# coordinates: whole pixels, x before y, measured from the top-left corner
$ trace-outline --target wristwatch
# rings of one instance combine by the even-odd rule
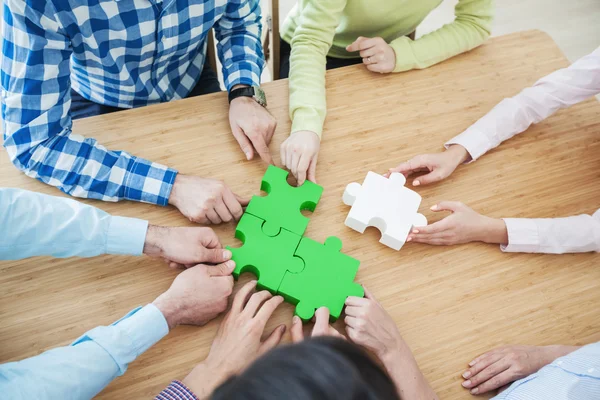
[[[230,91],[228,98],[230,103],[235,99],[239,97],[250,97],[254,99],[258,103],[265,108],[267,106],[267,102],[265,94],[263,90],[258,86],[252,86],[250,87],[244,87],[235,89]]]

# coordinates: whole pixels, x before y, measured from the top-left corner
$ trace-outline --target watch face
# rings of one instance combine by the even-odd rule
[[[266,96],[263,90],[258,86],[253,86],[254,90],[254,97],[257,102],[264,107],[266,107],[267,103]]]

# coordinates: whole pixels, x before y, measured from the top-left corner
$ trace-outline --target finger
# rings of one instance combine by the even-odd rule
[[[434,235],[413,235],[408,238],[406,242],[410,242],[426,244],[438,246],[444,246],[446,245],[457,244],[445,238],[439,237],[437,233]]]
[[[497,348],[487,352],[480,355],[474,359],[469,363],[469,366],[473,366],[484,358],[485,358],[493,354],[496,354],[498,349]]]
[[[334,328],[331,326],[330,325],[328,335],[333,337],[340,338],[345,340],[346,339],[344,335],[343,335]]]
[[[398,172],[403,174],[406,176],[423,169],[429,170],[426,162],[428,158],[424,155],[420,155],[414,157],[406,162],[400,164],[395,168],[390,169],[390,172]]]
[[[244,310],[244,306],[255,289],[257,284],[257,280],[252,280],[243,286],[238,292],[234,298],[232,305],[231,311],[239,314]]]
[[[346,307],[347,306],[364,306],[368,304],[369,300],[366,299],[361,297],[353,296],[348,296],[345,302]]]
[[[298,165],[300,160],[301,154],[296,150],[292,150],[290,170],[296,179],[297,181],[298,179]]]
[[[236,126],[232,126],[232,132],[240,147],[246,156],[247,160],[251,160],[254,154],[252,145],[245,134],[239,126],[235,125]]]
[[[353,316],[346,315],[344,321],[347,327],[354,328],[355,330],[358,326],[359,319]]]
[[[218,236],[213,229],[209,228],[197,228],[199,229],[203,229],[203,234],[200,240],[200,244],[204,247],[211,249],[222,249],[222,245],[220,241]]]
[[[311,162],[311,158],[308,154],[303,153],[300,157],[297,169],[297,175],[298,173],[297,180],[298,186],[302,185],[306,179],[307,173],[307,171]]]
[[[355,41],[345,48],[349,52],[355,52],[360,50],[360,48],[359,47],[361,42],[366,39],[366,38],[359,36]]]
[[[280,147],[280,161],[282,165],[284,168],[288,168],[287,163],[286,156],[287,158],[287,145],[285,141]]]
[[[455,212],[465,207],[463,203],[455,201],[442,201],[437,204],[431,207],[431,210],[437,212],[442,211],[446,211]]]
[[[184,264],[182,264],[174,262],[168,262],[169,268],[176,269],[184,269],[186,268]]]
[[[269,145],[275,133],[277,126],[277,120],[273,119],[272,123],[268,126],[267,133],[266,141],[267,145]]]
[[[462,383],[462,386],[466,388],[473,388],[480,385],[507,370],[511,365],[503,358],[502,358],[491,364],[485,368],[480,372]]]
[[[351,52],[354,52],[359,51],[366,50],[375,46],[381,42],[381,38],[358,38],[362,40],[358,41],[358,40],[350,46],[357,44],[351,49],[347,51]]]
[[[375,297],[371,291],[367,289],[367,287],[363,285],[363,289],[365,294],[365,298],[369,299],[370,300],[374,301],[378,303],[377,299]]]
[[[375,63],[367,65],[367,69],[372,72],[382,73],[386,71],[384,67],[381,63],[377,62],[378,63]]]
[[[221,221],[227,223],[234,219],[233,215],[228,208],[225,203],[224,198],[215,206],[215,210],[221,220]]]
[[[329,310],[325,307],[321,307],[315,311],[315,317],[316,320],[313,329],[312,336],[323,336],[328,334],[329,328]]]
[[[209,276],[215,277],[222,276],[227,276],[231,275],[234,269],[236,264],[233,260],[229,260],[229,261],[219,264],[212,266],[207,266],[207,271]],[[222,256],[224,256],[224,251],[220,250],[213,250],[221,252]],[[231,256],[231,252],[225,251],[229,253],[229,257]]]
[[[280,342],[286,330],[286,326],[282,324],[273,330],[267,339],[261,345],[259,350],[259,354],[262,354],[276,347]]]
[[[480,360],[474,364],[466,371],[462,374],[463,378],[468,379],[478,374],[486,368],[503,358],[505,356],[501,353],[490,353],[492,354],[485,353],[488,355],[484,355],[478,358]]]
[[[367,57],[362,59],[363,64],[368,65],[376,64],[378,61],[373,57]]]
[[[427,174],[421,176],[414,180],[413,184],[414,186],[425,185],[440,181],[444,178],[442,174],[439,169],[434,169],[434,170]]]
[[[248,205],[250,201],[250,199],[244,198],[235,194],[234,195],[239,204],[243,207],[244,207]]]
[[[311,161],[308,171],[308,180],[314,183],[317,183],[316,178],[316,170],[318,154],[316,154]]]
[[[375,56],[378,52],[377,48],[373,47],[368,49],[360,51],[360,55],[362,58],[366,58]]]
[[[269,164],[272,164],[272,158],[267,144],[265,138],[262,134],[258,134],[252,139],[252,143],[255,149],[263,161]]]
[[[346,306],[345,311],[345,315],[355,317],[361,319],[363,315],[364,310],[364,306]]]
[[[200,263],[204,263],[219,264],[224,263],[231,259],[232,253],[228,250],[218,249],[214,249],[202,248],[199,253],[198,258],[196,262]],[[236,267],[234,262],[231,271]],[[230,268],[228,265],[225,269],[226,268]],[[221,274],[216,276],[222,276]]]
[[[206,213],[206,218],[213,224],[219,224],[222,222],[220,218],[214,209],[209,209]]]
[[[266,301],[258,311],[255,318],[261,325],[263,329],[266,324],[271,316],[278,306],[282,304],[284,300],[282,296],[274,296]]]
[[[247,303],[244,309],[243,314],[245,314],[247,318],[253,318],[256,314],[259,309],[264,302],[273,297],[271,293],[263,289],[262,291],[254,293],[250,298]]]
[[[243,213],[242,204],[234,193],[229,190],[226,190],[223,196],[223,200],[228,210],[235,220],[239,220]]]
[[[410,231],[411,235],[419,235],[417,234],[425,235],[429,235],[441,233],[448,229],[448,222],[446,221],[447,217],[441,220],[429,225],[419,227],[415,227]]]
[[[499,388],[513,381],[514,379],[513,375],[511,371],[507,369],[501,373],[500,373],[482,384],[472,389],[471,390],[471,394],[480,394],[488,392]]]
[[[294,316],[292,322],[292,326],[290,331],[291,335],[292,343],[296,343],[300,342],[304,340],[303,325],[299,317],[298,316]]]

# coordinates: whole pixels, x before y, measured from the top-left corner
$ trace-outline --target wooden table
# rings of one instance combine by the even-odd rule
[[[504,254],[494,245],[476,244],[448,247],[408,244],[400,253],[378,244],[379,234],[372,228],[362,236],[343,225],[348,209],[340,200],[346,183],[362,180],[369,170],[382,172],[416,154],[439,151],[444,141],[461,132],[506,96],[510,96],[554,70],[569,64],[549,36],[535,31],[495,38],[476,50],[426,70],[393,75],[370,74],[361,65],[333,71],[327,74],[329,111],[317,175],[326,190],[305,234],[320,241],[333,234],[344,240],[344,252],[362,261],[357,280],[370,288],[394,318],[428,379],[442,399],[471,398],[461,387],[460,375],[473,357],[501,344],[584,344],[600,340],[600,271],[597,254],[557,255]],[[481,212],[494,217],[555,217],[594,212],[600,205],[600,105],[593,99],[560,113],[493,151],[474,164],[460,168],[449,180],[418,190],[424,199],[421,210],[431,222],[442,218],[428,210],[438,200],[461,200]],[[56,346],[66,345],[94,326],[113,322],[137,305],[147,304],[168,287],[177,272],[167,268],[162,262],[148,258],[105,256],[92,259],[53,260],[45,258],[0,263],[0,363],[29,357]],[[238,193],[247,196],[257,193],[265,166],[259,161],[246,162],[229,131],[226,94],[217,94],[77,121],[73,130],[97,139],[109,149],[120,149],[176,168],[183,173],[222,178]],[[179,327],[132,364],[129,371],[106,389],[99,398],[150,398],[175,378],[181,378],[206,355],[220,320],[203,327]],[[154,224],[188,226],[189,222],[174,209],[127,202],[119,204],[88,202],[116,215],[146,218]],[[287,81],[265,84],[271,111],[280,122],[271,147],[278,163],[278,148],[289,132]],[[60,195],[57,190],[17,173],[3,151],[0,157],[1,185]],[[226,245],[234,244],[234,223],[215,228]],[[292,307],[285,304],[268,326],[291,321]]]

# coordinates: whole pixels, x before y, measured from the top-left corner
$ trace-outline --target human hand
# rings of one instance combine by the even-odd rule
[[[190,325],[204,325],[226,309],[228,298],[232,292],[233,286],[233,278],[231,274],[235,268],[235,263],[230,260],[225,263],[214,266],[200,265],[190,268],[180,273],[175,279],[168,290],[159,296],[153,303],[164,315],[170,330],[181,324]]]
[[[325,307],[321,307],[315,311],[315,323],[310,337],[325,336],[330,336],[345,339],[338,331],[329,324],[329,310]],[[303,324],[298,316],[294,316],[292,321],[291,336],[293,342],[296,343],[300,342],[304,340]]]
[[[309,131],[296,131],[282,143],[280,151],[282,164],[291,171],[296,178],[299,187],[301,186],[307,178],[316,184],[316,168],[318,155],[320,147],[320,139],[316,133]]]
[[[465,380],[461,385],[470,390],[470,394],[482,394],[502,387],[514,381],[521,379],[534,373],[557,358],[576,350],[578,346],[534,346],[512,345],[497,348],[478,357],[469,363],[470,368],[461,375]]]
[[[188,268],[196,264],[205,263],[216,264],[228,261],[232,255],[230,251],[223,249],[218,237],[212,229],[201,227],[165,227],[150,225],[147,232],[144,246],[143,253],[152,257],[162,258],[168,263],[171,268],[183,267]]]
[[[219,328],[210,350],[208,357],[200,364],[196,366],[182,382],[188,387],[200,398],[207,396],[221,383],[231,376],[240,372],[261,355],[275,347],[279,343],[286,328],[285,325],[280,325],[273,330],[266,340],[260,341],[267,322],[275,310],[283,301],[282,296],[273,296],[267,291],[254,292],[257,281],[251,281],[242,287],[235,297],[230,311],[224,319]]]
[[[428,171],[429,173],[418,178],[413,181],[413,186],[424,185],[440,181],[451,175],[458,166],[466,161],[470,156],[466,149],[462,146],[458,145],[452,145],[446,150],[440,153],[419,155],[406,162],[400,164],[396,167],[390,169],[385,175],[387,178],[392,172],[397,172],[401,173],[407,177],[414,173],[422,171]]]
[[[249,201],[234,194],[224,182],[218,180],[187,175],[178,174],[175,180],[168,202],[178,208],[182,214],[189,218],[193,222],[205,224],[218,224],[240,219],[243,213],[242,207],[247,205]]]
[[[262,160],[269,164],[272,164],[272,158],[268,147],[273,136],[277,125],[277,121],[269,112],[266,108],[257,103],[254,99],[247,97],[239,97],[230,102],[229,119],[232,132],[240,147],[246,156],[247,160],[251,160],[254,155],[254,149],[258,153]]]
[[[441,220],[430,225],[414,228],[409,234],[407,241],[437,245],[451,245],[467,243],[475,241],[480,241],[488,243],[503,244],[508,244],[508,234],[506,225],[502,219],[495,219],[479,214],[461,202],[443,201],[431,207],[431,210],[436,212],[443,211],[450,211],[452,214]]]
[[[353,43],[346,47],[347,52],[353,52],[360,51],[360,54],[367,69],[373,72],[385,73],[389,73],[393,72],[396,66],[396,54],[392,47],[381,37],[370,38],[358,37]]]
[[[391,317],[383,308],[370,291],[364,288],[365,294],[365,298],[351,296],[346,299],[345,317],[346,331],[350,339],[357,344],[370,350],[383,360],[398,351],[402,342],[400,333],[395,323]]]

